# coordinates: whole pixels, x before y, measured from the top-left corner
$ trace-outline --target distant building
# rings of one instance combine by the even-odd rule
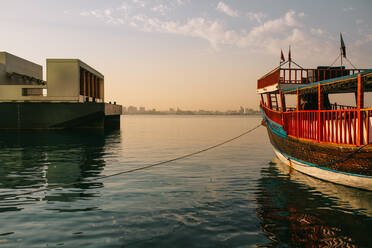
[[[240,114],[244,114],[244,109],[241,105],[240,108],[239,112]]]
[[[145,107],[140,107],[139,110],[139,112],[143,113],[147,111],[146,110]]]
[[[130,106],[127,108],[127,112],[130,113],[137,113],[137,107],[134,106]]]

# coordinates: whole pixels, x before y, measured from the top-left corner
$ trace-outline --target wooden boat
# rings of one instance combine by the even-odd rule
[[[318,67],[314,69],[304,69],[290,59],[259,79],[257,83],[257,91],[261,97],[260,106],[264,124],[267,128],[268,134],[276,156],[284,163],[305,174],[327,181],[352,187],[368,190],[372,190],[372,108],[364,108],[365,92],[372,92],[372,69],[367,70],[359,69],[347,69],[343,66],[335,67]],[[329,94],[354,93],[356,100],[355,106],[338,105],[329,101]],[[294,107],[286,106],[286,99],[291,95],[295,95],[296,103]],[[298,67],[291,69],[291,62]]]

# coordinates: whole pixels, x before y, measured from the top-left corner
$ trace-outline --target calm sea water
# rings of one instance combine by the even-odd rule
[[[372,193],[324,182],[293,171],[279,163],[271,162],[274,157],[264,126],[252,133],[227,145],[187,159],[162,166],[102,180],[79,184],[61,189],[0,201],[0,247],[253,247],[262,246],[287,247],[306,246],[310,247],[355,246],[367,247],[372,245]],[[204,148],[229,138],[257,125],[260,121],[259,117],[154,116],[122,116],[121,131],[102,132],[92,131],[64,132],[22,132],[0,133],[0,194],[19,193],[30,190],[94,178],[168,159]]]

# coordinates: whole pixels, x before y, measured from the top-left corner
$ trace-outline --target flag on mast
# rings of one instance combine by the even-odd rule
[[[341,54],[345,59],[346,57],[346,49],[343,39],[341,32],[340,34],[340,41],[341,45],[340,46]]]
[[[285,60],[284,55],[282,49],[281,51],[281,62],[284,62]]]

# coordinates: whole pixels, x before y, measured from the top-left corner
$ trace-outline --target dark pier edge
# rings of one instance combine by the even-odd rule
[[[97,129],[108,128],[120,128],[120,116],[122,113],[122,106],[120,105],[105,103],[78,103],[60,102],[56,103],[50,102],[2,102],[0,105],[0,130],[53,130],[64,129],[87,128],[93,128]]]
[[[104,128],[107,129],[120,129],[120,115],[111,115],[109,116],[105,116],[104,123]]]

